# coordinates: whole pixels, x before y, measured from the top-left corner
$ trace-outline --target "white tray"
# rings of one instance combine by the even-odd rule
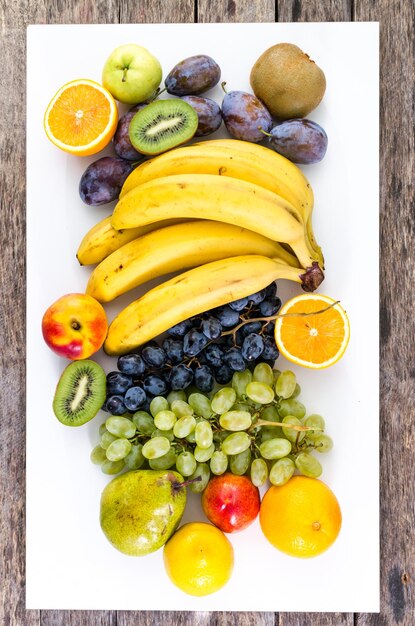
[[[109,609],[257,611],[310,611],[373,612],[379,610],[378,353],[378,25],[373,23],[315,23],[311,24],[263,24],[30,26],[28,32],[27,166],[27,607],[51,609]],[[43,130],[43,113],[53,93],[68,80],[84,77],[100,81],[102,67],[109,53],[119,44],[135,42],[145,46],[162,62],[163,78],[177,61],[196,53],[208,53],[218,62],[229,89],[249,90],[249,70],[257,58],[268,46],[285,41],[297,44],[324,69],[328,90],[320,107],[308,116],[326,128],[330,143],[323,162],[303,168],[315,192],[315,231],[326,256],[326,278],[319,291],[342,301],[351,320],[351,341],[343,360],[325,372],[295,368],[303,391],[301,396],[309,411],[323,414],[327,422],[327,432],[334,438],[335,448],[321,459],[324,469],[322,478],[333,489],[342,507],[343,525],[336,543],[320,557],[304,560],[288,557],[274,549],[261,534],[258,521],[239,534],[229,535],[235,550],[235,570],[229,583],[218,593],[200,599],[183,594],[170,583],[164,570],[161,550],[144,558],[126,557],[112,548],[99,528],[99,502],[101,491],[109,479],[89,459],[90,450],[97,442],[100,416],[81,429],[64,428],[55,418],[51,406],[55,386],[66,362],[53,354],[43,342],[40,326],[43,313],[52,302],[65,293],[84,290],[90,269],[80,267],[74,257],[78,244],[88,228],[111,212],[112,206],[88,207],[79,200],[78,185],[83,170],[98,157],[77,158],[59,151],[47,139]],[[191,498],[183,521],[204,520],[197,495]],[[280,291],[284,299],[299,292],[298,287],[281,282]],[[110,319],[131,298],[130,294],[107,308]],[[101,355],[97,357],[108,371],[115,368],[115,361]],[[208,95],[220,103],[223,95],[219,84]],[[290,366],[280,357],[279,368]]]

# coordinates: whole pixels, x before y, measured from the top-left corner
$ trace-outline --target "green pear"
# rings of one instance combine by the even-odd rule
[[[155,551],[164,545],[176,529],[183,515],[186,503],[186,484],[182,476],[176,471],[137,470],[122,474],[113,479],[104,489],[101,497],[100,510],[100,521],[103,532],[112,545],[123,553],[133,556],[141,556]]]

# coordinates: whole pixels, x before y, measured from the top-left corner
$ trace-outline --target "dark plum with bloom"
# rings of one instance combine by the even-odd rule
[[[184,100],[194,108],[198,116],[198,125],[195,136],[207,136],[218,130],[222,123],[222,115],[220,107],[213,99],[200,96],[190,95],[188,96],[183,96],[181,100]]]
[[[222,104],[222,114],[225,125],[231,136],[237,139],[257,143],[265,139],[265,134],[261,131],[269,132],[272,126],[272,117],[268,110],[257,97],[247,92],[239,91],[231,91],[224,96]]]
[[[130,162],[118,157],[107,156],[109,157],[103,157],[90,164],[82,175],[79,186],[79,193],[82,200],[85,204],[92,206],[98,206],[118,199],[122,187],[127,177],[133,170],[135,166]]]
[[[168,93],[178,96],[191,95],[198,95],[212,88],[219,82],[221,75],[221,71],[219,65],[208,55],[201,54],[189,57],[178,63],[170,72],[165,80],[165,85]]]
[[[308,119],[303,118],[287,120],[276,126],[270,131],[269,142],[273,149],[293,162],[299,164],[313,164],[322,160],[326,154],[328,139],[326,132],[320,125]]]

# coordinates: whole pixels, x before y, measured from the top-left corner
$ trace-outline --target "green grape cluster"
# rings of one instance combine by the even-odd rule
[[[306,476],[318,478],[322,472],[321,463],[313,452],[328,452],[333,446],[332,439],[324,433],[325,423],[322,416],[315,414],[307,415],[305,406],[298,399],[301,390],[294,372],[274,370],[266,363],[258,363],[253,370],[235,372],[230,385],[219,388],[209,397],[197,391],[171,391],[166,397],[158,396],[152,399],[148,412],[138,411],[132,415],[110,416],[100,427],[100,442],[91,452],[91,462],[100,465],[103,472],[112,475],[122,471],[148,468],[159,470],[174,468],[183,476],[192,479],[200,476],[199,480],[189,486],[195,493],[203,491],[212,475],[220,475],[227,471],[240,475],[248,475],[255,486],[260,487],[268,480],[271,484],[280,486],[286,483],[296,471]]]

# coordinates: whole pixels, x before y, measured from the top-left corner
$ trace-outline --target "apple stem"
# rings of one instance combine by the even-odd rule
[[[81,326],[78,322],[74,320],[74,321],[71,322],[71,327],[75,330],[80,330]]]
[[[122,82],[126,82],[126,76],[128,69],[126,66],[123,71],[123,73]]]

